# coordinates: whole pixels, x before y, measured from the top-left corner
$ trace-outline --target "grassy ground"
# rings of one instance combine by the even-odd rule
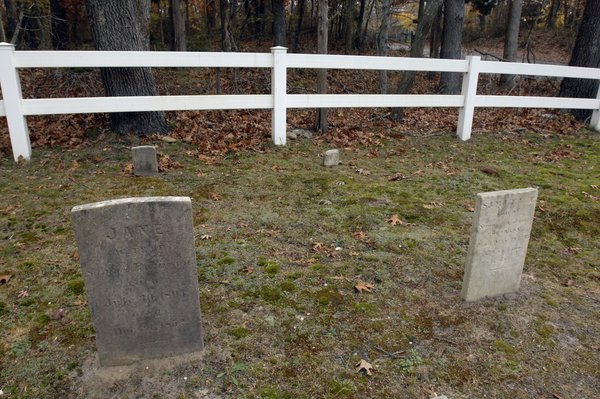
[[[159,151],[183,166],[164,171],[156,178],[134,178],[127,171],[132,145],[140,144],[138,138],[105,135],[92,146],[74,151],[36,147],[32,161],[16,164],[7,158],[0,160],[0,275],[12,276],[0,289],[0,388],[6,397],[149,397],[174,398],[217,397],[266,398],[327,397],[430,398],[434,392],[453,398],[592,398],[600,393],[600,287],[600,157],[598,132],[585,131],[571,136],[527,133],[478,133],[468,143],[457,140],[452,134],[391,138],[389,132],[364,130],[373,145],[341,151],[342,166],[324,169],[320,155],[329,148],[326,140],[300,139],[283,148],[267,147],[266,151],[230,155],[217,161],[195,157],[190,144],[155,142]],[[193,204],[200,291],[206,349],[202,359],[158,370],[138,371],[93,388],[85,380],[96,366],[94,337],[70,217],[72,206],[125,196],[190,196]],[[459,298],[476,193],[531,186],[539,187],[538,205],[520,290],[516,294],[466,303]],[[354,367],[363,359],[375,368],[370,376]],[[371,292],[354,289],[360,281],[372,285]],[[484,166],[500,172],[495,176],[480,172]],[[399,226],[386,222],[395,215],[404,223]]]

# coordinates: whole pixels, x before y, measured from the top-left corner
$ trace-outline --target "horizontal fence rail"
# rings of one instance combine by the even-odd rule
[[[297,54],[288,54],[285,47],[275,47],[268,53],[192,52],[53,51],[16,51],[12,44],[0,43],[0,82],[3,98],[0,102],[0,116],[6,116],[15,161],[30,158],[32,154],[26,117],[33,115],[192,110],[241,109],[272,109],[272,140],[277,145],[286,145],[286,109],[291,108],[450,107],[460,108],[456,135],[462,140],[470,139],[475,107],[495,107],[593,109],[590,127],[600,130],[600,94],[594,99],[544,97],[476,95],[479,74],[501,74],[580,78],[600,80],[600,69],[563,66],[482,61],[479,56],[470,56],[465,60],[449,60],[420,58]],[[173,96],[106,97],[23,99],[18,69],[23,68],[70,68],[75,67],[212,67],[271,68],[271,94],[253,95],[195,95]],[[287,94],[287,72],[288,68],[347,69],[404,71],[434,71],[463,73],[463,80],[461,95],[331,94]]]

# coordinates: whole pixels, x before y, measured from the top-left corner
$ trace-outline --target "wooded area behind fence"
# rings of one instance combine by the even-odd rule
[[[424,58],[301,54],[288,54],[285,47],[273,47],[271,53],[196,52],[131,52],[109,51],[15,51],[13,44],[0,43],[0,81],[3,99],[0,103],[0,117],[6,115],[15,162],[22,158],[28,160],[32,155],[26,117],[33,115],[154,111],[253,109],[272,109],[272,139],[275,145],[286,145],[286,109],[291,108],[427,107],[459,107],[459,113],[456,134],[462,140],[470,139],[475,107],[553,108],[564,109],[593,109],[590,126],[600,131],[600,91],[595,99],[547,97],[476,95],[479,74],[507,74],[563,78],[568,77],[600,80],[600,69],[550,65],[483,61],[477,56],[470,56],[465,60],[432,59]],[[271,68],[271,94],[243,95],[203,95],[124,97],[96,97],[23,99],[18,68],[73,68],[77,67],[90,68],[115,67],[209,67]],[[287,68],[343,69],[456,72],[463,73],[462,92],[457,95],[418,94],[287,94]]]

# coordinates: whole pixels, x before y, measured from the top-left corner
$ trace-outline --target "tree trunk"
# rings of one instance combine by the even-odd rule
[[[362,28],[364,21],[365,12],[366,0],[361,0],[360,3],[360,9],[357,24],[357,29],[356,29],[354,46],[357,50],[358,48],[359,54],[362,50],[362,44],[363,40],[362,33]]]
[[[464,0],[445,0],[444,5],[444,21],[442,34],[441,55],[441,59],[461,59],[462,54],[461,49],[464,21],[465,5]],[[460,91],[460,73],[454,72],[442,72],[438,91],[442,94],[458,94]]]
[[[180,0],[169,0],[169,15],[171,26],[171,40],[170,45],[171,51],[186,51],[185,19],[184,18],[183,11],[184,11]]]
[[[90,26],[96,49],[100,51],[140,51],[147,50],[147,40],[142,33],[137,7],[133,0],[85,0]],[[150,68],[102,68],[101,73],[106,96],[152,96],[157,94],[153,76]],[[164,111],[144,112],[110,113],[110,122],[112,130],[119,134],[124,135],[132,132],[139,135],[144,134],[166,133],[167,127]]]
[[[569,65],[574,66],[600,68],[600,1],[588,1],[585,7],[581,23]],[[585,79],[565,78],[561,85],[560,96],[572,98],[595,98],[598,91],[598,80]],[[587,118],[591,115],[592,110],[569,110],[569,112],[579,120],[583,120]]]
[[[354,28],[355,16],[354,18],[355,8],[355,0],[346,0],[345,3],[345,54],[351,54],[353,46]]]
[[[434,20],[433,25],[431,29],[430,46],[430,53],[429,57],[439,59],[440,57],[440,51],[442,31],[442,25],[443,11],[441,6],[438,11]],[[437,72],[433,71],[428,72],[428,78],[432,79],[436,76]]]
[[[422,57],[425,44],[433,23],[439,10],[443,3],[443,0],[428,0],[421,21],[419,22],[411,48],[410,57]],[[416,71],[406,71],[403,75],[396,91],[399,94],[405,94],[409,92],[413,84],[416,77]],[[392,108],[390,118],[391,119],[397,122],[401,121],[403,116],[403,108],[399,107]]]
[[[272,0],[273,18],[273,45],[286,47],[286,13],[285,0]]]
[[[391,16],[391,4],[390,0],[382,0],[382,20],[379,35],[379,56],[386,57],[388,52],[389,32],[389,28]],[[387,94],[387,71],[383,70],[379,70],[379,94]]]
[[[418,15],[418,20],[420,21],[423,15],[424,10],[425,6],[425,0],[419,0]]]
[[[9,40],[11,40],[16,30],[18,21],[15,12],[14,7],[13,0],[4,0],[5,7],[7,19],[7,28],[6,35]]]
[[[509,11],[503,58],[510,62],[516,62],[517,58],[518,40],[519,30],[523,0],[512,0],[509,7]],[[516,75],[501,75],[500,82],[500,86],[505,87],[514,87]]]
[[[232,13],[231,4],[230,0],[220,0],[221,34],[222,47],[222,51],[227,52],[236,50],[236,46],[231,29],[231,25]]]
[[[206,7],[207,27],[207,31],[210,35],[211,30],[216,26],[216,4],[214,0],[208,0],[206,3]]]
[[[50,0],[52,36],[52,45],[54,50],[66,50],[68,43],[68,25],[66,9],[59,0]]]
[[[318,54],[327,54],[328,32],[328,0],[319,0],[318,5],[318,51],[317,49]],[[328,108],[319,108],[316,113],[315,130],[324,134],[327,132],[327,118]],[[327,69],[317,69],[317,94],[323,94],[327,93]]]
[[[66,50],[69,39],[69,27],[67,19],[67,10],[63,6],[59,0],[50,0],[50,11],[52,18],[52,48],[56,50]]]
[[[552,29],[556,28],[556,24],[558,11],[560,7],[560,0],[552,0],[552,2],[547,21],[547,28]]]
[[[299,0],[298,5],[298,17],[296,33],[295,37],[294,50],[296,52],[298,51],[300,34],[301,32],[303,20],[305,4],[305,0]]]

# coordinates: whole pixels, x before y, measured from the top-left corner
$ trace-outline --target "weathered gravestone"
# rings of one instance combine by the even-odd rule
[[[471,301],[487,296],[493,296],[516,292],[519,286],[528,245],[537,198],[537,189],[531,188],[520,189],[477,194],[475,210],[461,295],[464,300]]]
[[[191,202],[188,197],[148,197],[112,200],[73,207],[72,213],[73,224],[94,328],[100,363],[104,366],[129,364],[141,359],[167,356],[200,351],[203,347],[197,272]]]
[[[335,149],[331,150],[329,150],[324,153],[324,163],[323,161],[324,166],[335,166],[339,165],[339,150]]]
[[[140,146],[134,147],[132,149],[134,168],[134,174],[140,176],[150,176],[158,174],[158,170],[156,154],[156,150],[154,146]]]

